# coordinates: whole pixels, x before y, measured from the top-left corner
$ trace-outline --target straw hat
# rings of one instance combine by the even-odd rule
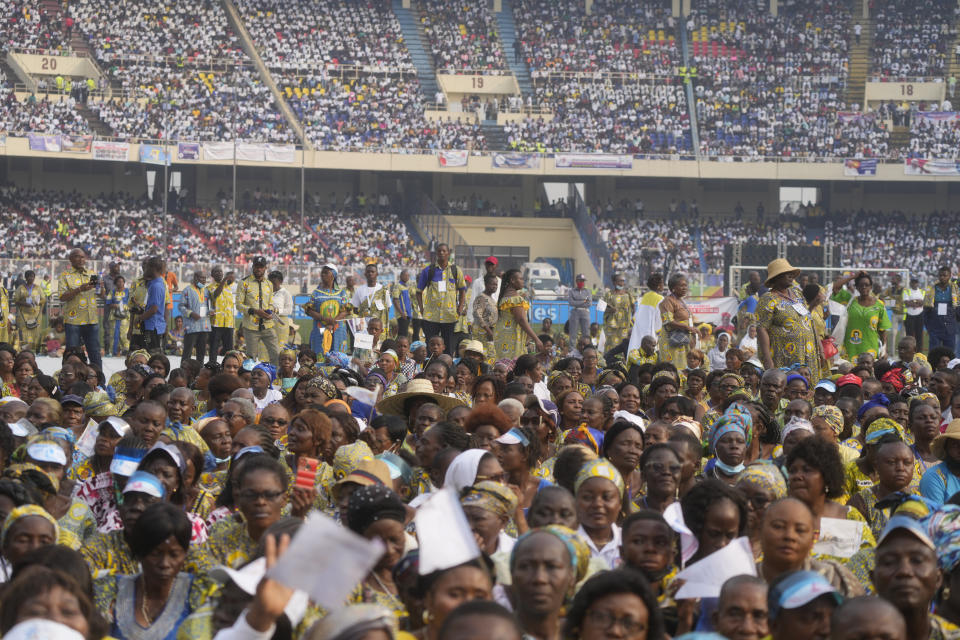
[[[417,397],[426,397],[429,401],[439,405],[444,412],[449,411],[451,408],[465,404],[459,399],[434,392],[433,384],[427,379],[413,379],[404,387],[404,391],[383,399],[376,406],[377,412],[387,415],[399,415],[404,417],[404,404],[407,399]]]
[[[785,258],[779,258],[769,262],[767,269],[767,277],[764,283],[765,285],[769,286],[770,282],[778,276],[785,273],[791,273],[798,274],[800,270],[794,267]]]
[[[946,445],[948,440],[960,440],[960,419],[955,419],[950,422],[945,431],[934,439],[931,444],[931,451],[939,460],[946,460]]]

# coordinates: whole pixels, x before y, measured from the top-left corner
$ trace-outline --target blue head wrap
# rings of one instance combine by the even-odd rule
[[[886,395],[881,393],[877,393],[871,397],[868,401],[863,404],[858,411],[857,416],[858,421],[862,420],[865,414],[869,409],[877,407],[884,407],[889,406],[890,402]]]
[[[276,379],[276,367],[270,363],[266,362],[259,362],[254,366],[252,370],[256,370],[258,369],[264,371],[267,375],[272,384]]]

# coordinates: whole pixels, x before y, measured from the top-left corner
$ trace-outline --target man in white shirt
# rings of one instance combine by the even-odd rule
[[[378,283],[378,266],[372,263],[366,266],[364,270],[365,284],[358,285],[351,300],[351,305],[361,317],[370,318],[379,318],[382,322],[385,331],[389,325],[389,311],[392,304],[389,292],[382,284]]]
[[[924,290],[920,288],[920,284],[918,278],[910,277],[910,286],[904,290],[903,294],[904,306],[906,314],[904,321],[904,330],[907,335],[915,338],[918,345],[922,345],[923,332],[924,328],[923,321],[923,303],[925,294]]]
[[[273,271],[268,275],[268,279],[271,283],[274,289],[273,301],[272,303],[276,315],[275,318],[274,329],[277,335],[278,345],[282,346],[290,341],[290,328],[293,324],[292,316],[294,309],[293,297],[289,291],[282,286],[284,277],[280,271]]]

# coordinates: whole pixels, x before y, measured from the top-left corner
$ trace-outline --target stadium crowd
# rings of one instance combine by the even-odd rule
[[[168,57],[201,64],[225,60],[239,61],[245,58],[237,35],[229,25],[226,14],[220,4],[212,0],[203,0],[199,2],[164,2],[160,0],[144,0],[133,3],[113,3],[106,0],[75,0],[66,5],[67,14],[73,22],[73,28],[85,34],[96,58],[108,63],[117,60],[153,60]]]
[[[637,84],[615,80],[593,80],[585,78],[564,78],[558,76],[538,79],[534,85],[535,103],[545,106],[552,115],[549,119],[534,115],[506,124],[504,128],[509,148],[521,150],[628,153],[676,153],[692,149],[689,114],[686,109],[686,98],[681,84]]]
[[[135,62],[130,64],[123,63],[110,67],[113,79],[121,84],[121,95],[111,100],[90,102],[90,108],[111,130],[115,136],[124,139],[221,141],[219,140],[250,139],[272,142],[293,142],[294,137],[283,116],[276,107],[269,89],[261,80],[256,70],[249,66],[232,66],[219,71],[204,71],[172,65],[161,66]]]
[[[492,13],[487,3],[478,3],[467,0],[423,0],[419,3],[421,23],[437,72],[460,73],[467,71],[482,74],[498,74],[506,70],[506,62]]]
[[[894,0],[881,0],[875,4],[876,22],[872,54],[872,74],[893,82],[911,80],[920,77],[943,76],[946,70],[952,44],[957,34],[956,22],[960,15],[957,6],[946,0],[923,0],[909,4]]]
[[[485,260],[484,288],[466,317],[467,280],[440,243],[411,279],[383,287],[374,261],[365,267],[363,284],[338,282],[338,267],[328,264],[304,309],[314,322],[308,341],[277,341],[292,310],[266,258],[255,256],[243,273],[197,272],[180,293],[172,322],[163,313],[169,287],[164,260],[150,256],[134,283],[89,271],[83,248],[67,247],[71,266],[56,283],[63,314],[46,329],[45,295],[31,270],[0,291],[4,311],[15,301],[17,327],[0,323],[0,493],[7,507],[0,537],[0,631],[6,639],[88,640],[161,638],[388,640],[484,638],[549,640],[747,638],[941,640],[960,636],[960,615],[942,584],[960,567],[960,470],[956,326],[936,311],[960,306],[950,269],[940,269],[937,283],[918,293],[892,282],[882,294],[898,322],[917,301],[933,347],[892,325],[870,275],[857,271],[834,282],[830,296],[848,311],[837,354],[826,357],[822,287],[781,258],[749,277],[737,315],[707,322],[687,306],[688,283],[680,271],[653,273],[642,291],[627,291],[620,273],[595,299],[580,275],[567,295],[572,305],[604,300],[602,327],[571,321],[563,333],[545,321],[533,328],[522,273]],[[688,232],[644,221],[643,231],[665,238],[661,254],[691,244]],[[157,338],[171,331],[181,337],[185,353],[174,367]],[[105,375],[103,356],[121,342],[122,370]],[[355,214],[384,206],[378,197],[343,205]],[[609,240],[632,231],[601,222]]]
[[[670,77],[682,62],[675,35],[675,20],[666,6],[647,3],[633,5],[610,0],[598,0],[592,3],[591,14],[586,16],[584,3],[573,0],[522,0],[514,3],[514,14],[520,46],[514,55],[526,61],[533,77],[556,73],[600,72],[639,73],[651,76]]]
[[[283,86],[288,102],[301,122],[308,137],[318,147],[334,150],[393,150],[397,152],[417,152],[430,149],[485,149],[485,137],[480,125],[456,119],[429,121],[425,117],[419,84],[415,75],[399,76],[371,73],[355,79],[326,78],[313,76],[299,78],[297,84]]]
[[[236,3],[247,28],[258,47],[265,64],[271,69],[313,71],[343,65],[356,65],[386,69],[410,71],[413,67],[409,53],[404,44],[400,26],[388,3],[367,0],[346,3],[332,0],[242,0]]]

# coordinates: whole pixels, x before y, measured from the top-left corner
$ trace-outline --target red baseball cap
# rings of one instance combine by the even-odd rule
[[[495,266],[499,265],[498,264],[498,259],[493,256],[489,256],[485,261],[485,263],[492,264]]]
[[[840,377],[836,382],[837,388],[851,384],[862,388],[862,379],[854,374],[847,374]]]

